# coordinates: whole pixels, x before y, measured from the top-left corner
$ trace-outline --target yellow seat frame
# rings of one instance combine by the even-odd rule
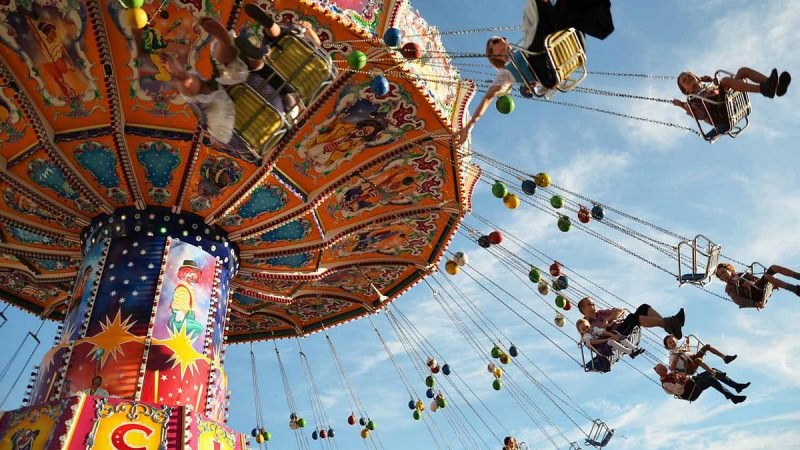
[[[234,130],[260,158],[280,140],[289,128],[283,114],[279,111],[249,85],[245,83],[242,83],[230,86],[226,86],[226,90],[235,103],[235,115]]]
[[[267,57],[267,62],[298,94],[303,103],[307,106],[329,85],[336,76],[336,69],[329,57],[322,50],[315,47],[296,34],[287,34],[279,39],[273,46]]]

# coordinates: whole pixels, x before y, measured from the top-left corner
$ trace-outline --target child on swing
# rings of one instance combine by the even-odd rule
[[[737,359],[737,355],[726,355],[709,344],[705,344],[695,353],[690,353],[690,340],[687,335],[683,346],[678,346],[678,341],[673,335],[669,334],[664,337],[663,343],[665,347],[670,353],[670,372],[674,372],[676,369],[692,376],[700,366],[711,373],[714,370],[703,361],[705,354],[709,352],[721,358],[726,365]]]
[[[682,72],[677,79],[678,87],[684,95],[696,95],[703,98],[715,101],[721,101],[724,90],[728,90],[755,93],[759,93],[768,98],[785,95],[792,78],[788,72],[783,72],[779,75],[777,69],[773,69],[769,77],[757,71],[747,67],[741,67],[733,77],[726,77],[720,80],[718,85],[713,83],[713,78],[709,76],[700,77],[689,71]],[[724,108],[709,108],[710,118],[701,99],[694,98],[686,102],[676,99],[672,100],[672,104],[685,110],[686,113],[713,126],[726,122]]]
[[[576,327],[581,335],[581,342],[586,346],[595,350],[600,354],[608,357],[612,355],[614,349],[634,358],[645,351],[643,348],[638,348],[631,343],[626,337],[618,333],[614,333],[605,329],[597,327],[592,327],[588,320],[584,319],[579,319],[576,323]]]

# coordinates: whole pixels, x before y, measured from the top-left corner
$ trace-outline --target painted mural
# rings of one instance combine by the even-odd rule
[[[11,144],[16,142],[23,138],[28,127],[28,124],[22,121],[22,113],[10,99],[6,96],[4,88],[0,87],[0,144]]]
[[[3,426],[0,430],[0,443],[9,445],[2,445],[3,450],[30,450],[47,448],[56,437],[54,431],[58,424],[58,420],[67,408],[69,401],[56,402],[5,413],[2,417]]]
[[[147,192],[150,197],[155,203],[160,204],[166,203],[170,198],[172,194],[167,188],[172,182],[175,169],[181,164],[181,159],[179,151],[174,147],[166,142],[154,141],[149,141],[139,145],[136,150],[136,154],[137,158],[145,170],[145,178],[150,187]]]
[[[403,154],[392,160],[369,171],[369,176],[355,176],[350,183],[336,190],[332,200],[326,206],[327,213],[336,219],[350,219],[367,213],[379,207],[392,205],[397,206],[417,204],[425,198],[441,199],[444,173],[441,160],[436,156],[436,145],[430,144]]]
[[[190,203],[190,207],[194,212],[198,212],[206,210],[211,207],[212,200],[216,199],[228,188],[235,185],[241,181],[243,174],[243,170],[239,163],[234,159],[222,156],[223,157],[209,157],[202,161],[199,169],[200,179],[194,189],[194,194],[191,199]]]
[[[350,293],[355,293],[370,296],[375,294],[371,284],[381,291],[395,282],[406,270],[405,266],[390,267],[374,266],[359,268],[354,267],[337,270],[321,279],[314,282],[310,287],[313,288],[338,288]]]
[[[332,298],[312,297],[314,298],[304,298],[295,300],[293,303],[283,308],[285,312],[291,316],[299,318],[303,322],[323,318],[323,317],[335,315],[346,309],[352,305],[352,303],[344,300]]]
[[[87,141],[77,146],[73,152],[75,159],[81,168],[87,171],[99,185],[106,189],[106,193],[113,202],[120,204],[128,201],[128,194],[126,190],[121,187],[121,182],[118,173],[118,161],[115,152],[110,148],[100,143],[92,141]]]
[[[93,213],[98,210],[94,205],[83,197],[76,187],[67,177],[60,167],[52,161],[37,157],[28,162],[27,169],[27,175],[29,179],[37,185],[47,190],[56,194],[59,198],[73,202],[77,206],[79,210],[89,213]]]
[[[377,253],[387,255],[399,255],[403,254],[420,255],[433,239],[435,234],[437,214],[427,214],[416,217],[399,219],[386,223],[373,224],[363,229],[351,234],[332,245],[329,250],[335,257],[345,257],[367,253]]]
[[[369,80],[359,84],[350,84],[341,91],[332,115],[322,122],[306,137],[294,145],[295,152],[286,152],[286,157],[293,157],[293,166],[299,172],[316,180],[329,174],[367,149],[391,144],[410,131],[422,128],[426,125],[423,120],[416,117],[417,106],[410,94],[397,84],[390,83],[390,91],[384,96],[380,97],[372,93]]]
[[[231,227],[240,226],[245,220],[257,218],[263,214],[274,212],[281,210],[289,201],[287,192],[278,185],[267,184],[258,187],[251,192],[247,200],[234,213],[224,217],[219,221],[222,225]]]
[[[5,18],[0,23],[0,42],[19,55],[20,61],[28,67],[29,76],[36,81],[39,92],[46,104],[58,107],[68,106],[67,115],[71,117],[84,117],[90,115],[98,106],[86,109],[82,103],[92,101],[100,97],[100,91],[90,71],[92,66],[85,62],[90,60],[86,55],[86,44],[88,24],[86,6],[82,1],[55,0],[44,3],[16,2],[6,3],[5,8],[0,3],[0,10]]]
[[[127,95],[136,102],[135,108],[143,109],[153,115],[166,117],[173,116],[179,113],[185,116],[189,114],[188,110],[170,110],[170,104],[185,104],[185,99],[180,96],[170,74],[165,69],[164,54],[171,54],[182,64],[193,67],[197,61],[199,49],[207,42],[196,23],[199,17],[208,14],[202,11],[204,5],[201,1],[189,0],[162,3],[155,0],[145,1],[147,11],[153,11],[150,22],[141,30],[132,29],[126,16],[127,11],[121,3],[113,1],[106,3],[109,15],[113,20],[115,28],[124,36],[130,52],[127,67],[130,71],[130,83],[128,87]]]
[[[64,333],[68,336],[70,340],[74,340],[78,338],[80,329],[88,318],[87,315],[92,297],[94,294],[93,289],[97,284],[103,268],[102,266],[109,242],[105,240],[97,245],[91,246],[81,263],[71,296],[68,312],[64,322]]]
[[[77,227],[75,221],[70,217],[61,217],[53,213],[46,208],[39,202],[31,198],[8,186],[2,189],[2,200],[5,205],[12,210],[23,215],[34,217],[44,222],[69,228],[73,228]]]

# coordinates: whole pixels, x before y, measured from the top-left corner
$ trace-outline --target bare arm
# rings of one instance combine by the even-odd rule
[[[486,111],[493,100],[499,95],[502,90],[502,86],[496,86],[492,85],[487,91],[481,101],[476,108],[471,118],[466,125],[457,132],[455,136],[456,145],[462,145],[466,140],[473,127]]]
[[[673,99],[672,104],[684,110],[684,111],[687,115],[691,115],[691,112],[688,103],[682,101],[678,99]]]

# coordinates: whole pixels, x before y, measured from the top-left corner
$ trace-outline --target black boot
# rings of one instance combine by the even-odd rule
[[[737,358],[737,355],[727,355],[723,357],[723,360],[725,364],[728,364],[733,361]]]
[[[730,399],[732,403],[737,404],[745,401],[747,397],[743,395],[733,395],[735,396],[731,396]]]
[[[664,323],[663,327],[666,332],[673,335],[676,339],[680,340],[683,336],[682,331],[682,323],[681,318],[677,315],[675,316],[667,317],[663,319]]]
[[[783,96],[787,92],[788,86],[791,81],[791,75],[787,72],[782,72],[779,77],[777,85],[776,94],[778,96]]]
[[[737,393],[739,393],[743,390],[750,386],[751,383],[749,382],[745,383],[740,383],[733,389],[735,389]]]
[[[778,85],[778,79],[779,79],[777,70],[773,69],[767,81],[759,85],[760,89],[760,93],[764,96],[768,98],[773,98],[775,97]]]

